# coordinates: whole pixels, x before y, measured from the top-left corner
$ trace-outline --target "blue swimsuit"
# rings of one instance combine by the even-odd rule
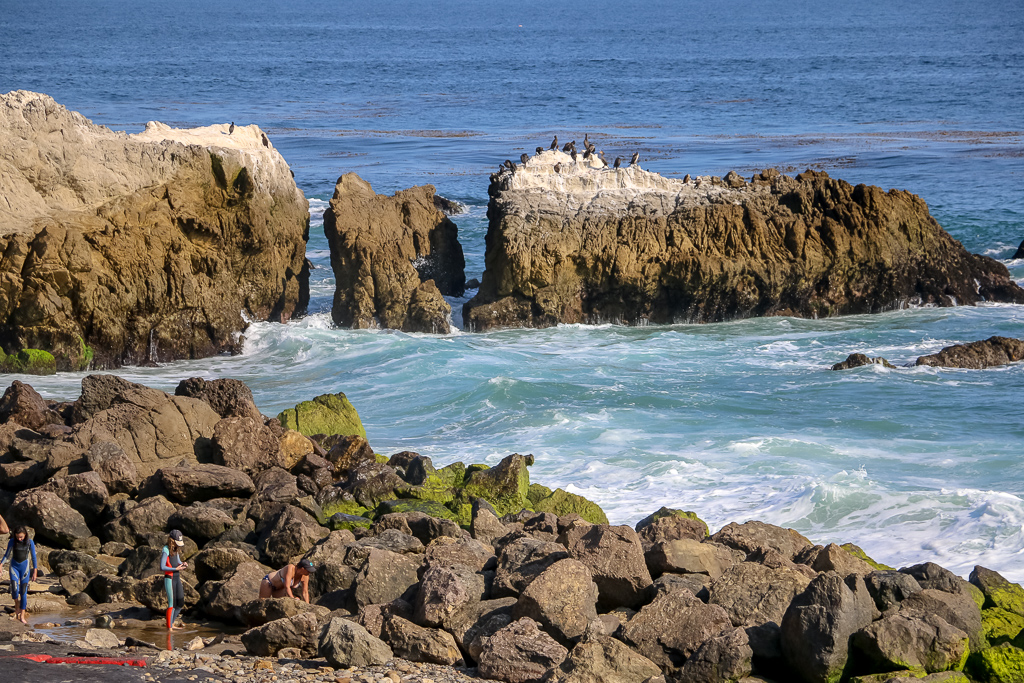
[[[11,555],[10,580],[10,588],[12,597],[20,607],[21,611],[27,609],[27,595],[30,577],[29,570],[29,557],[31,557],[33,570],[37,568],[37,561],[34,541],[28,538],[24,541],[19,542],[12,536],[9,541],[6,552],[0,561],[0,565],[7,561],[7,556]],[[20,602],[16,596],[20,597]]]

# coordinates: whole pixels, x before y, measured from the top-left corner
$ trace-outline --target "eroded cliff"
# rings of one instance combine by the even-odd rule
[[[257,126],[239,126],[230,134],[227,124],[180,131],[152,121],[141,134],[128,135],[99,126],[41,94],[18,90],[0,97],[0,344],[8,353],[28,347],[53,352],[59,368],[102,367],[208,356],[236,348],[246,319],[284,321],[304,310],[308,299],[308,274],[305,268],[305,242],[308,235],[308,203],[295,184],[287,164]]]
[[[1024,291],[1011,280],[1005,267],[992,259],[969,253],[932,218],[924,201],[909,192],[847,183],[810,170],[793,178],[768,170],[747,182],[732,172],[725,178],[669,179],[634,166],[608,170],[596,159],[576,164],[567,154],[547,150],[516,169],[491,176],[485,271],[479,293],[464,307],[463,316],[469,329],[603,322],[641,323],[705,322],[764,315],[812,317],[875,312],[911,305],[958,305],[983,301],[1024,302]]]
[[[324,230],[329,243],[336,284],[332,315],[335,325],[356,328],[380,327],[415,332],[449,333],[451,308],[442,295],[461,296],[465,283],[463,250],[457,239],[457,226],[434,204],[434,186],[419,186],[400,191],[392,196],[376,194],[368,183],[352,172],[339,177],[329,208],[324,212]]]

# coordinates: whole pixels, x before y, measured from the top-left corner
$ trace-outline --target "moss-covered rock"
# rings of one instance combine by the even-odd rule
[[[970,595],[979,609],[984,608],[984,604],[986,599],[984,593],[977,586],[965,581],[961,583],[961,584]]]
[[[352,531],[356,528],[369,528],[372,523],[368,518],[356,515],[351,515],[339,512],[331,516],[327,521],[326,526],[333,531],[344,530]]]
[[[885,683],[894,678],[923,678],[929,675],[925,670],[904,670],[894,672],[870,674],[860,676],[856,676],[850,679],[849,683]],[[961,683],[955,678],[948,683]],[[966,677],[961,675],[963,679],[963,683],[969,683]]]
[[[57,373],[56,360],[52,354],[47,351],[36,349],[24,349],[5,357],[2,364],[2,372],[38,375],[51,375]]]
[[[527,497],[531,507],[533,507],[536,511],[536,506],[542,499],[546,498],[552,494],[552,490],[547,487],[533,482],[529,487]]]
[[[1012,641],[1024,632],[1024,617],[998,607],[982,609],[982,624],[983,634],[991,645],[995,645]]]
[[[641,520],[635,527],[638,532],[643,528],[653,523],[662,518],[672,516],[694,520],[700,522],[704,528],[704,536],[710,536],[709,531],[706,523],[697,516],[695,512],[663,507]]]
[[[465,485],[465,492],[468,496],[482,498],[492,504],[500,515],[519,512],[529,505],[528,493],[530,485],[528,467],[533,461],[533,457],[513,454],[503,459],[499,464],[490,469],[474,471],[468,475]]]
[[[447,506],[455,516],[455,521],[462,527],[468,530],[470,528],[472,520],[472,504],[461,502],[455,502]]]
[[[321,508],[325,517],[330,518],[337,514],[365,517],[369,511],[366,507],[362,506],[356,501],[342,500],[338,499],[325,504]]]
[[[456,514],[446,506],[436,501],[411,499],[395,499],[381,502],[376,511],[377,516],[391,513],[420,512],[433,517],[448,519],[458,522]]]
[[[557,489],[553,493],[537,502],[534,506],[535,512],[549,512],[561,516],[572,514],[577,514],[585,520],[594,524],[609,524],[608,519],[602,509],[595,503],[579,495],[567,492],[562,489]]]
[[[981,589],[986,598],[985,607],[998,607],[1013,613],[1024,616],[1024,587],[1018,584],[1010,582],[997,572],[977,565],[970,575],[970,582]]]
[[[432,465],[427,464],[426,459],[419,459],[420,465],[423,469],[423,478],[421,483],[411,487],[408,495],[414,499],[435,501],[445,504],[455,501],[458,494],[458,490],[465,483],[466,467],[462,462],[456,462],[439,469],[434,469]]]
[[[974,653],[968,658],[967,672],[974,679],[983,683],[1019,683],[1024,680],[1024,650],[1007,643],[1003,643],[997,646]]]
[[[312,400],[299,403],[295,408],[285,410],[277,416],[284,429],[292,429],[308,436],[319,435],[356,435],[366,438],[366,433],[358,414],[345,395],[341,392],[334,394],[327,394],[319,396]]]
[[[877,570],[893,570],[893,567],[877,562],[867,555],[865,551],[855,544],[849,543],[843,543],[840,547],[851,555],[866,562]]]

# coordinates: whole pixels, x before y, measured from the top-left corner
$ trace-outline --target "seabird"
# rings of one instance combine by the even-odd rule
[[[635,151],[631,158],[630,165],[636,165],[639,159],[639,153]]]
[[[538,147],[540,146],[536,147],[536,154],[540,154],[544,151],[543,147]]]
[[[577,152],[574,147],[570,152],[572,160],[575,162],[577,161]]]
[[[608,163],[604,155],[603,150],[599,150],[601,151],[598,151],[598,156],[606,168],[608,165]]]
[[[591,151],[588,147],[585,151],[583,156],[584,160],[585,160],[589,159],[592,155]]]
[[[566,143],[563,147],[562,151],[565,153],[569,152],[572,146],[572,143]]]
[[[235,125],[232,121],[229,127],[229,135],[233,133],[235,129]]]
[[[518,167],[514,162],[511,162],[511,166],[510,167],[512,172],[514,173],[517,171]]]
[[[561,171],[561,164],[557,162],[554,166],[554,172],[556,173],[560,173]]]
[[[584,142],[583,140],[584,147],[585,149],[589,147],[588,133],[585,133]]]
[[[511,170],[515,167],[512,161],[508,159],[504,161],[504,166]]]
[[[527,154],[523,153],[520,158],[523,165],[525,166],[527,163],[529,158]]]
[[[613,168],[617,169],[620,167],[622,158],[617,156],[614,162]]]
[[[270,144],[268,139],[265,133],[263,133],[262,136],[262,142],[265,147],[269,148]]]
[[[557,152],[558,146],[558,139],[557,135],[555,135],[550,147],[551,150],[556,150]]]

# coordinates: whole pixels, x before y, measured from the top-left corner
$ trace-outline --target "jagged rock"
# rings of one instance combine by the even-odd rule
[[[485,593],[485,579],[471,568],[461,565],[428,566],[423,576],[414,604],[415,608],[414,617],[416,622],[427,626],[438,627],[442,625],[447,617],[466,603],[483,600]],[[398,650],[392,642],[392,648]]]
[[[89,577],[100,573],[117,574],[117,568],[86,553],[72,550],[55,550],[49,553],[48,560],[51,571],[57,576],[62,577],[77,571],[83,573]]]
[[[533,461],[533,455],[523,456],[519,454],[512,454],[504,458],[494,467],[482,470],[473,471],[466,479],[464,491],[467,496],[482,498],[493,506],[498,515],[517,513],[524,509],[528,503],[529,477],[528,467]]]
[[[222,379],[208,380],[198,377],[193,377],[181,381],[175,390],[175,396],[186,396],[202,400],[211,406],[222,418],[237,417],[250,417],[262,423],[263,417],[256,406],[250,389],[241,381],[234,379]]]
[[[110,493],[97,472],[84,472],[51,480],[36,490],[54,492],[71,507],[83,515],[87,523],[96,523],[105,510]]]
[[[367,536],[350,544],[354,554],[357,549],[363,549],[364,558],[368,553],[369,549],[376,548],[402,554],[423,554],[424,550],[422,543],[416,538],[403,533],[395,529],[387,529],[374,536]]]
[[[462,656],[452,635],[442,630],[422,627],[398,616],[390,615],[384,618],[382,629],[382,637],[390,646],[395,655],[409,661],[430,663],[444,665],[451,665],[462,660]]]
[[[565,547],[557,543],[545,542],[530,538],[521,538],[507,545],[500,553],[492,590],[492,597],[514,597],[523,591],[533,580],[554,563],[570,557]]]
[[[550,683],[646,683],[651,677],[660,677],[661,671],[656,664],[613,638],[605,636],[588,634],[572,648],[566,660],[562,663],[559,671],[549,679]]]
[[[13,504],[7,514],[7,518],[12,526],[23,524],[33,528],[38,536],[51,542],[60,547],[73,549],[81,546],[92,535],[83,516],[54,493],[36,489],[20,493],[16,496]]]
[[[662,517],[638,529],[638,535],[645,552],[649,551],[656,543],[683,540],[703,541],[707,536],[707,528],[703,521],[671,515]]]
[[[91,628],[87,630],[83,639],[89,646],[100,649],[117,649],[120,645],[118,638],[111,630],[107,629]]]
[[[748,643],[748,636],[742,629],[734,628],[725,630],[703,642],[686,661],[681,670],[678,679],[683,683],[731,683],[743,679],[751,673],[753,652]]]
[[[666,573],[655,580],[651,588],[652,594],[652,600],[662,595],[680,590],[686,590],[706,602],[709,598],[709,589],[712,584],[712,578],[705,574],[676,574]]]
[[[667,671],[676,672],[702,643],[715,634],[731,626],[728,615],[720,606],[705,604],[687,591],[680,591],[659,597],[644,607],[622,627],[622,639],[633,646],[643,655]]]
[[[90,577],[85,572],[76,569],[61,573],[57,573],[60,577],[59,582],[61,587],[69,596],[73,596],[84,591],[87,587],[90,581]],[[116,571],[113,567],[110,567],[111,572]]]
[[[307,513],[293,506],[287,506],[262,533],[257,546],[262,556],[270,566],[278,567],[290,562],[292,558],[302,555],[330,533]]]
[[[598,597],[598,589],[587,566],[577,560],[565,559],[557,562],[542,572],[523,590],[513,610],[513,619],[528,617],[539,623],[546,631],[564,644],[575,642],[586,630],[589,623],[597,618],[596,605]]]
[[[851,576],[845,580],[833,571],[818,575],[790,604],[781,623],[781,638],[782,650],[789,665],[809,683],[831,683],[843,675],[849,656],[849,640],[854,633],[870,625],[876,612],[873,601],[861,577]]]
[[[914,577],[908,574],[892,570],[874,571],[865,576],[865,582],[870,593],[874,599],[878,609],[883,612],[887,609],[898,604],[911,595],[921,591],[922,587]]]
[[[537,623],[528,618],[522,618],[503,628],[486,640],[478,660],[478,671],[481,676],[511,683],[540,683],[549,672],[559,666],[566,658],[568,651],[549,636],[539,629]]]
[[[997,336],[985,340],[947,347],[937,353],[919,357],[914,365],[925,366],[973,369],[982,369],[1006,364],[1024,359],[1024,340]]]
[[[842,576],[850,574],[858,574],[863,576],[872,573],[876,569],[865,561],[856,557],[838,545],[832,543],[827,546],[814,546],[804,549],[794,558],[795,562],[809,566],[817,572],[834,571]]]
[[[344,563],[349,544],[354,540],[352,533],[346,530],[332,532],[305,555],[316,567],[309,584],[311,597],[317,598],[342,591],[347,591],[355,584],[357,569]]]
[[[0,162],[6,169],[0,182],[0,193],[7,199],[1,213],[0,268],[9,282],[0,317],[7,331],[4,347],[46,349],[55,356],[58,370],[204,357],[238,347],[232,335],[245,329],[243,314],[250,319],[284,321],[304,310],[308,299],[308,272],[304,267],[308,204],[276,149],[262,145],[259,128],[247,125],[228,137],[225,125],[179,130],[151,121],[142,133],[128,135],[95,125],[43,94],[16,91],[0,96],[0,136],[7,140]]]
[[[869,659],[875,668],[897,668],[920,669],[932,673],[955,669],[962,669],[969,652],[969,642],[967,633],[950,625],[938,615],[928,614],[916,616],[897,613],[886,616],[855,633],[851,643]]]
[[[951,625],[967,633],[970,640],[970,650],[975,652],[984,647],[981,620],[981,611],[967,592],[959,592],[953,593],[935,589],[924,589],[905,598],[900,605],[900,612],[909,615],[918,615],[935,614],[941,617]]]
[[[203,610],[210,617],[216,619],[226,619],[242,623],[242,606],[259,594],[260,583],[267,572],[264,566],[256,562],[241,562],[226,580],[208,582],[202,585],[204,599]]]
[[[279,465],[279,440],[270,427],[264,424],[262,419],[250,417],[228,417],[217,422],[213,432],[211,443],[214,462],[218,465],[235,470],[237,474],[247,477],[254,477],[265,470]]]
[[[403,190],[390,197],[375,194],[369,184],[351,172],[338,179],[329,209],[324,213],[324,230],[330,246],[332,267],[337,285],[331,314],[336,325],[355,328],[380,327],[416,332],[448,332],[447,314],[451,310],[440,295],[461,296],[465,281],[463,252],[457,238],[457,227],[433,205],[434,187],[428,185]],[[443,330],[432,327],[439,322],[444,322]],[[431,281],[435,284],[424,288],[424,284]]]
[[[251,629],[242,634],[241,639],[242,644],[250,655],[259,656],[275,656],[283,648],[296,648],[311,656],[317,653],[320,634],[329,613],[325,608],[313,606],[310,610],[288,617],[279,619]]]
[[[126,576],[119,577],[106,574],[98,574],[89,581],[86,591],[97,603],[126,603],[135,601],[135,587],[138,582],[135,578]]]
[[[302,613],[316,609],[316,607],[308,604],[298,598],[281,597],[283,598],[255,599],[244,604],[240,610],[243,623],[251,629],[280,619],[290,618]]]
[[[381,666],[393,658],[393,652],[384,642],[370,634],[361,626],[349,620],[335,617],[326,624],[319,637],[318,654],[327,659],[328,664],[338,669],[354,667]]]
[[[124,543],[132,546],[136,545],[145,538],[147,534],[166,531],[168,519],[172,516],[177,508],[161,495],[146,499],[120,516],[104,525],[100,531],[106,540]]]
[[[335,394],[327,394],[319,396],[310,401],[301,402],[291,409],[287,409],[278,415],[282,429],[298,431],[308,437],[319,435],[357,435],[366,438],[366,433],[357,412],[344,394],[339,392]]]
[[[401,598],[386,604],[376,605],[368,605],[361,607],[357,618],[359,624],[375,637],[382,637],[384,621],[390,616],[397,616],[407,620],[412,619],[412,608],[410,604]]]
[[[974,567],[970,575],[970,582],[983,592],[986,606],[994,606],[1024,617],[1024,589],[1021,585],[1009,582],[997,572],[978,565]]]
[[[880,357],[871,358],[861,353],[853,353],[848,356],[846,360],[831,366],[831,370],[836,371],[846,370],[873,364],[881,365],[886,368],[893,369],[895,368],[887,359]]]
[[[281,436],[277,461],[285,470],[291,470],[299,464],[306,456],[314,453],[314,446],[312,441],[300,433],[294,430],[285,430]]]
[[[639,607],[645,600],[653,582],[644,560],[643,550],[636,532],[628,526],[593,525],[567,534],[567,546],[570,556],[586,565],[590,570],[599,590],[599,603],[606,609],[623,606],[633,608]]]
[[[812,545],[810,541],[794,530],[776,526],[757,521],[749,521],[742,524],[732,523],[728,524],[715,534],[711,536],[711,540],[717,543],[749,553],[766,548],[772,549],[780,553],[784,558],[791,560],[802,550]]]
[[[963,580],[948,570],[933,562],[928,562],[903,568],[898,571],[913,577],[923,589],[933,589],[953,593],[964,593]]]
[[[47,425],[64,424],[62,417],[48,406],[43,398],[29,385],[16,380],[6,389],[0,401],[0,422],[4,423],[13,422],[29,429],[38,431]]]
[[[99,475],[110,493],[131,493],[139,483],[139,473],[135,463],[116,442],[96,442],[86,451],[86,458],[91,469]]]
[[[407,595],[419,582],[419,571],[423,560],[415,556],[398,554],[390,551],[371,548],[364,564],[357,577],[354,597],[357,604],[361,607],[365,605],[387,603]]]
[[[210,506],[197,503],[177,510],[168,520],[168,527],[179,529],[183,533],[199,542],[204,543],[222,534],[235,523],[233,517],[223,510]]]
[[[159,562],[162,548],[142,545],[129,552],[122,563],[118,566],[117,573],[121,576],[127,576],[137,579],[141,579],[151,576],[163,574],[159,567]]]
[[[209,464],[199,464],[187,467],[162,468],[157,472],[166,491],[181,503],[189,504],[214,498],[237,497],[247,497],[256,491],[252,479],[243,472],[232,467]]]
[[[491,510],[484,508],[474,508],[471,520],[470,532],[474,539],[489,543],[507,533],[508,529]]]
[[[486,267],[478,294],[464,306],[463,315],[469,329],[534,326],[614,320],[629,323],[707,322],[774,314],[814,317],[881,311],[908,301],[945,306],[989,301],[1022,302],[1024,291],[1014,284],[1005,266],[988,257],[972,255],[938,225],[921,199],[904,191],[850,184],[810,170],[793,178],[770,172],[742,189],[712,182],[684,183],[633,167],[608,171],[595,159],[579,166],[557,150],[533,158],[525,169],[496,176],[489,189]],[[556,175],[550,170],[557,159],[569,171]]]
[[[745,554],[713,543],[704,543],[691,539],[681,539],[670,541],[662,541],[654,544],[645,554],[645,561],[653,577],[667,572],[674,573],[705,574],[716,580],[728,568],[745,559]]]
[[[425,557],[428,564],[432,566],[461,565],[469,568],[476,572],[481,572],[487,569],[493,569],[496,565],[496,558],[491,547],[471,538],[453,538],[449,536],[441,536],[430,542],[425,551]]]
[[[466,603],[446,617],[442,626],[454,636],[459,647],[474,660],[478,660],[484,643],[492,635],[512,623],[512,610],[517,601],[513,598],[500,598]]]
[[[205,583],[209,581],[220,581],[229,577],[242,563],[255,561],[253,556],[240,548],[220,547],[206,547],[190,560],[192,566],[200,583]]]
[[[375,533],[391,528],[397,529],[420,540],[422,544],[427,545],[438,538],[444,537],[457,538],[461,536],[461,531],[458,525],[454,521],[430,516],[420,512],[387,513],[379,517],[370,532]]]

